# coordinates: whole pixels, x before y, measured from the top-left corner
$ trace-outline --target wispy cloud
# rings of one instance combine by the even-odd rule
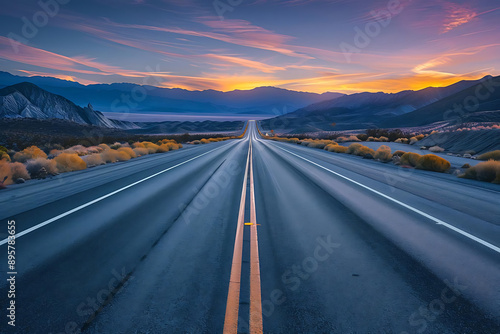
[[[450,2],[444,3],[444,7],[446,14],[443,24],[442,32],[445,33],[450,31],[473,20],[477,16],[477,12],[472,9],[466,5],[462,5]]]

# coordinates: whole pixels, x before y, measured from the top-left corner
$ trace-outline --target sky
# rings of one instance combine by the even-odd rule
[[[493,0],[450,1],[440,0],[228,0],[85,0],[46,0],[36,1],[16,0],[3,4],[0,14],[0,70],[23,76],[43,75],[80,82],[84,84],[126,82],[171,88],[175,87],[193,90],[212,89],[226,91],[267,86],[310,92],[396,92],[408,89],[420,89],[430,86],[445,86],[464,79],[477,79],[489,74],[500,75],[500,2]]]

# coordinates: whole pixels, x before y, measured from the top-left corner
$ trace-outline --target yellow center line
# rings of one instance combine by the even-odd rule
[[[258,334],[263,333],[262,305],[261,298],[261,292],[260,271],[258,245],[256,215],[255,201],[254,180],[253,173],[252,150],[252,144],[250,141],[250,221],[251,225],[250,246],[250,315],[249,328],[250,334]]]
[[[232,264],[230,279],[227,301],[223,334],[233,334],[237,333],[238,325],[239,299],[240,291],[242,257],[243,241],[243,231],[245,211],[246,190],[247,184],[247,178],[249,166],[249,162],[251,159],[251,151],[249,146],[245,171],[241,198],[236,233]]]

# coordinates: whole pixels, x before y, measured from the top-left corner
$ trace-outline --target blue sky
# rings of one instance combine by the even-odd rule
[[[224,90],[249,89],[260,86],[273,86],[312,92],[336,91],[348,93],[363,91],[396,91],[446,85],[464,79],[475,79],[488,74],[499,75],[500,49],[500,2],[489,0],[456,1],[406,0],[375,1],[313,0],[202,1],[192,0],[116,0],[94,1],[42,0],[46,8],[36,2],[22,0],[5,4],[0,15],[0,69],[19,75],[47,75],[87,83],[133,82],[197,90],[210,89]]]

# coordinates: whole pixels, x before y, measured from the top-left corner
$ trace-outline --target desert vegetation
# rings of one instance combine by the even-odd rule
[[[500,161],[500,150],[497,150],[489,152],[479,155],[477,158],[479,160],[491,160]]]
[[[416,168],[426,170],[444,173],[445,172],[449,170],[451,166],[450,162],[445,159],[440,157],[433,154],[428,154],[420,157],[416,165]]]
[[[466,169],[464,174],[460,175],[460,177],[482,181],[487,182],[491,182],[495,183],[500,184],[500,161],[490,160],[488,161],[482,162],[472,167]]]
[[[392,161],[393,153],[392,155],[391,148],[385,145],[381,145],[375,152],[374,158],[377,160],[384,162],[387,162]]]
[[[248,128],[248,122],[244,130],[240,135],[236,136],[223,136],[217,137],[203,138],[190,141],[188,141],[188,144],[198,145],[201,144],[206,144],[216,142],[224,141],[234,139],[240,139],[244,137],[246,132]]]
[[[16,183],[23,183],[27,180],[32,179],[42,179],[52,175],[56,175],[60,173],[83,170],[88,168],[110,163],[125,161],[149,154],[163,153],[182,148],[181,144],[172,139],[162,139],[155,142],[147,141],[123,142],[114,142],[110,145],[102,143],[96,146],[85,146],[80,144],[65,148],[61,145],[57,144],[45,147],[45,150],[39,147],[33,145],[17,152],[0,146],[0,188]]]
[[[360,156],[364,158],[372,158],[375,160],[383,162],[392,162],[396,165],[408,168],[413,168],[442,173],[451,173],[453,170],[449,161],[441,157],[434,154],[428,154],[422,155],[417,153],[398,150],[391,152],[391,148],[386,145],[382,145],[375,151],[368,147],[364,146],[361,142],[366,141],[375,141],[380,142],[393,141],[399,143],[415,143],[424,138],[424,134],[413,135],[410,137],[397,137],[403,133],[398,131],[391,134],[385,132],[379,133],[378,130],[367,130],[367,134],[360,134],[356,136],[341,137],[337,137],[335,141],[331,140],[306,138],[270,136],[265,136],[261,134],[265,139],[302,145],[307,147],[323,149],[328,152]],[[495,183],[500,183],[500,150],[482,154],[476,158],[480,160],[489,160],[472,167],[468,164],[464,164],[458,171],[465,171],[460,177]],[[429,151],[435,153],[440,153],[445,150],[438,146],[429,147]],[[338,142],[354,142],[348,146],[339,145]],[[463,157],[470,157],[476,152],[471,152],[463,155]],[[382,135],[386,133],[387,137]]]

